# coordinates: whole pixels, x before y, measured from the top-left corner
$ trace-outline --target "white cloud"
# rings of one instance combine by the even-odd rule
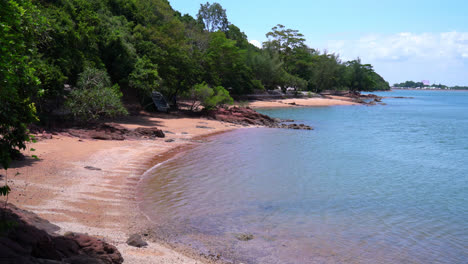
[[[468,85],[468,77],[466,73],[468,72],[468,32],[423,33],[417,34],[409,32],[403,32],[390,35],[374,34],[366,35],[354,40],[334,40],[328,42],[326,49],[331,52],[335,52],[340,54],[343,60],[349,60],[359,57],[366,63],[372,63],[378,72],[382,69],[381,74],[391,82],[409,79],[419,80],[432,78],[444,83],[451,84],[451,83]]]
[[[259,48],[263,47],[262,46],[262,44],[257,40],[251,40],[248,42],[255,46]]]

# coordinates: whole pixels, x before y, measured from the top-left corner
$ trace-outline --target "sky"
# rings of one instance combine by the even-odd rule
[[[226,10],[229,21],[240,28],[247,36],[251,43],[259,45],[266,40],[265,34],[276,24],[281,24],[289,28],[298,30],[305,36],[307,45],[312,48],[339,54],[343,61],[352,60],[360,56],[362,63],[371,63],[376,71],[392,84],[410,80],[417,81],[428,80],[432,83],[440,83],[452,86],[457,85],[468,86],[468,0],[424,0],[308,0],[269,1],[265,0],[217,0]],[[187,13],[195,17],[203,1],[195,0],[169,0],[173,8],[183,14]]]

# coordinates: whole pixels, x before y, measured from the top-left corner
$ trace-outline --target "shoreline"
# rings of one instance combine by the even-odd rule
[[[186,246],[175,246],[156,239],[150,235],[151,222],[139,207],[138,190],[146,172],[166,161],[171,159],[200,144],[209,137],[246,126],[197,117],[183,117],[163,114],[128,117],[115,123],[133,131],[139,127],[156,127],[166,132],[165,139],[143,139],[107,140],[83,139],[62,133],[35,143],[28,144],[28,148],[33,147],[38,150],[33,153],[29,151],[24,152],[26,160],[15,162],[9,171],[9,184],[13,188],[8,201],[20,207],[33,212],[61,228],[57,233],[62,235],[69,231],[83,233],[99,238],[117,247],[124,259],[124,263],[220,263],[220,261],[200,254]],[[311,98],[309,99],[286,99],[299,102],[294,105],[283,102],[263,101],[263,105],[271,104],[265,107],[277,107],[278,103],[290,107],[304,107],[343,105],[357,105],[349,100],[335,99]],[[128,246],[125,240],[134,233],[139,234],[149,243],[147,247],[139,248]],[[39,160],[30,159],[31,154],[39,155]],[[89,165],[97,170],[85,169]],[[21,174],[12,177],[17,171]],[[302,104],[308,100],[311,104]],[[265,108],[255,106],[251,108]]]
[[[332,106],[355,105],[361,105],[360,103],[354,102],[352,98],[343,96],[328,96],[323,98],[295,98],[289,99],[269,100],[259,101],[261,100],[254,101],[249,103],[249,107],[254,109],[261,108],[282,108],[305,107],[325,107]]]
[[[88,234],[101,239],[117,247],[124,259],[124,263],[210,263],[210,261],[189,252],[175,250],[168,245],[142,236],[148,243],[147,247],[139,248],[128,246],[125,241],[132,234],[144,234],[150,225],[138,206],[137,195],[137,186],[143,175],[157,163],[167,160],[203,142],[199,142],[212,135],[229,131],[243,126],[199,118],[188,118],[151,116],[135,122],[124,121],[117,123],[130,129],[147,126],[155,126],[166,131],[166,139],[151,139],[101,140],[83,139],[61,134],[29,144],[28,148],[35,147],[36,152],[25,151],[26,160],[15,162],[8,172],[10,186],[12,190],[8,201],[19,207],[31,211],[61,228],[57,233],[62,235],[69,231]],[[38,161],[29,157],[33,154],[40,156]],[[84,169],[90,165],[97,170]],[[12,177],[17,171],[21,174]],[[172,138],[174,142],[165,142]],[[5,174],[4,170],[0,174]]]

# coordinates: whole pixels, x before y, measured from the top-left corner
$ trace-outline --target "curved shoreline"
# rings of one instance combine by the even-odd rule
[[[185,148],[198,144],[200,140],[214,133],[220,133],[241,127],[223,122],[196,118],[183,118],[151,116],[137,122],[127,120],[119,123],[129,129],[144,126],[156,126],[166,131],[166,138],[151,140],[144,139],[117,141],[113,140],[106,141],[82,139],[65,134],[54,135],[51,139],[44,139],[30,145],[37,149],[34,154],[39,155],[39,161],[29,158],[14,164],[8,171],[8,175],[20,174],[9,178],[12,191],[9,201],[20,207],[31,211],[57,225],[62,229],[56,233],[63,234],[69,231],[84,233],[100,238],[116,246],[121,253],[126,263],[210,263],[194,255],[188,256],[187,252],[177,252],[167,245],[152,241],[150,237],[146,238],[149,245],[143,248],[130,247],[126,243],[127,238],[134,233],[144,233],[148,226],[146,221],[139,211],[136,198],[137,184],[144,172],[160,161],[170,158]],[[86,170],[85,166],[93,166],[96,170]],[[24,155],[29,156],[33,153],[26,151]],[[174,142],[165,142],[171,138]],[[3,170],[0,174],[6,174]]]
[[[102,239],[118,248],[126,263],[208,263],[213,262],[188,249],[176,248],[162,241],[152,240],[151,236],[145,237],[149,245],[144,248],[129,247],[126,243],[127,238],[134,233],[145,234],[150,226],[147,219],[142,218],[143,213],[139,210],[137,198],[138,184],[145,173],[157,164],[170,159],[196,145],[198,140],[245,126],[200,118],[180,117],[162,114],[156,115],[146,114],[120,120],[117,124],[131,130],[141,127],[156,127],[166,132],[166,139],[149,139],[105,140],[81,139],[66,132],[53,135],[36,135],[43,140],[28,145],[38,150],[33,153],[25,151],[26,160],[15,162],[8,171],[9,183],[12,188],[9,201],[20,207],[31,211],[57,225],[61,228],[59,235],[70,231],[88,234]],[[31,159],[32,154],[39,156],[40,160]],[[85,169],[91,166],[97,170]],[[5,174],[4,170],[0,174]]]

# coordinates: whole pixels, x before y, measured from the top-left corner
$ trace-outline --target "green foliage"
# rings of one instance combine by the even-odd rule
[[[206,110],[210,110],[218,106],[225,104],[233,104],[233,100],[228,91],[221,86],[219,86],[212,88],[205,83],[203,83],[194,85],[190,91],[190,95],[193,101],[192,110],[198,109],[198,104],[201,104]]]
[[[37,75],[37,61],[38,55],[37,51],[38,41],[41,37],[43,32],[43,20],[35,6],[29,1],[17,0],[0,1],[0,78],[1,82],[0,93],[0,165],[6,170],[9,166],[13,155],[18,154],[20,149],[25,149],[25,143],[29,140],[28,134],[27,125],[37,120],[35,106],[31,99],[33,97],[38,96],[40,81]]]
[[[212,86],[221,86],[226,87],[234,94],[245,94],[251,92],[254,88],[254,84],[252,83],[253,75],[246,63],[246,52],[237,47],[235,41],[226,38],[225,34],[219,31],[217,32],[211,33],[211,39],[205,56],[203,65],[206,70],[205,81]]]
[[[268,39],[262,50],[248,43],[247,36],[236,26],[229,23],[226,12],[219,3],[203,3],[196,18],[173,10],[167,0],[109,0],[105,1],[91,0],[44,0],[32,2],[25,0],[6,0],[1,2],[1,22],[7,26],[1,28],[1,65],[10,78],[7,82],[13,85],[17,96],[5,93],[4,98],[9,98],[19,108],[29,108],[32,102],[36,106],[40,116],[46,116],[64,105],[66,93],[65,86],[80,87],[79,75],[88,69],[105,69],[109,78],[99,88],[104,89],[117,84],[126,92],[139,94],[142,103],[151,90],[157,89],[167,98],[174,101],[177,96],[190,90],[195,84],[205,82],[212,87],[223,86],[232,94],[238,95],[250,93],[255,90],[294,87],[298,89],[318,92],[328,89],[346,89],[356,81],[351,81],[351,64],[342,63],[337,55],[318,52],[306,46],[304,36],[297,30],[289,29],[282,25],[275,26],[267,35]],[[388,89],[386,82],[379,76],[371,73],[376,89]],[[30,118],[22,112],[23,122]],[[74,94],[77,99],[89,92],[82,91],[81,96]],[[132,93],[128,98],[134,98]]]
[[[208,2],[205,4],[200,4],[200,8],[197,17],[198,21],[203,24],[205,29],[209,32],[214,32],[220,30],[226,32],[228,28],[229,23],[226,14],[226,10],[222,8],[222,7],[219,3],[215,3],[211,4]]]
[[[123,106],[121,100],[122,95],[117,84],[111,87],[110,79],[106,72],[102,70],[91,68],[87,68],[79,77],[78,84],[78,88],[73,90],[70,94],[66,102],[66,106],[77,119],[85,121],[95,120],[101,117],[114,117],[129,114]]]
[[[285,57],[289,55],[293,50],[297,48],[301,48],[305,47],[305,40],[304,35],[298,32],[298,30],[286,29],[284,25],[279,24],[272,28],[272,31],[268,32],[265,36],[270,39],[264,43],[264,47],[274,50],[278,52]]]
[[[132,88],[137,90],[141,97],[150,96],[152,91],[156,90],[160,86],[161,80],[158,73],[157,69],[157,65],[153,64],[146,56],[138,59],[134,69],[129,78],[129,86]]]
[[[347,68],[348,86],[350,91],[358,92],[359,91],[373,91],[376,85],[375,81],[373,77],[374,72],[371,65],[367,64],[362,64],[359,58],[349,62],[347,62]]]

